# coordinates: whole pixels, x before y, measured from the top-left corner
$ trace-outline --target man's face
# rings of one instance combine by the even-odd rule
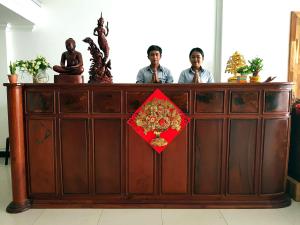
[[[150,59],[151,65],[159,65],[159,63],[161,56],[159,51],[153,50],[154,51],[150,51],[148,57],[149,61]]]
[[[198,52],[194,51],[194,53],[193,51],[190,57],[190,61],[192,65],[193,68],[195,68],[199,69],[201,67],[203,60],[203,59],[202,55]]]

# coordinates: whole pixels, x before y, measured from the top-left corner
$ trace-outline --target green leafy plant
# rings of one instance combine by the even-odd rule
[[[10,73],[10,75],[15,74],[16,74],[17,66],[17,64],[16,63],[12,63],[11,60],[9,66]]]
[[[37,56],[37,58],[33,60],[18,60],[17,62],[17,66],[21,71],[26,72],[33,76],[34,78],[38,76],[39,74],[40,73],[45,71],[46,69],[51,68],[50,64],[47,61],[45,57],[41,56]]]
[[[248,65],[247,65],[237,68],[236,72],[241,74],[242,75],[247,75],[251,73],[251,71]]]
[[[250,65],[249,66],[250,71],[252,72],[253,76],[258,76],[258,74],[263,68],[263,59],[262,59],[258,57],[257,57],[253,59],[248,61]]]

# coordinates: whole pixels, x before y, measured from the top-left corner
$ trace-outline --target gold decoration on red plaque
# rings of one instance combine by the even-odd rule
[[[164,150],[167,146],[175,137],[187,124],[190,120],[179,108],[158,89],[156,89],[153,93],[133,115],[129,120],[128,124],[132,126],[135,131],[159,153]]]

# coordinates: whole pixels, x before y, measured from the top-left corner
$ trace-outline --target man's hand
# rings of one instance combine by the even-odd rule
[[[154,83],[160,83],[160,81],[158,77],[157,70],[155,69],[153,74],[152,81]]]

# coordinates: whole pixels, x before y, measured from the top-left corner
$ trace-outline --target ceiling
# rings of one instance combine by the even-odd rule
[[[33,23],[32,22],[28,20],[16,13],[6,7],[1,4],[0,5],[0,25],[5,25],[9,23],[9,24],[14,25],[33,25]]]

